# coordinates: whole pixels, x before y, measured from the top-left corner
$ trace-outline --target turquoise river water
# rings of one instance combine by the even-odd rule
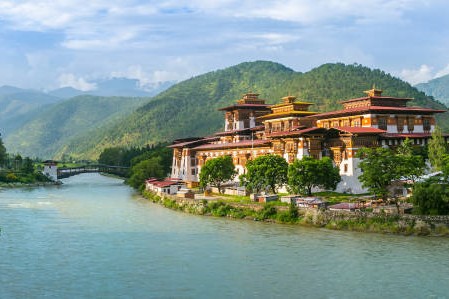
[[[95,174],[85,174],[63,180],[65,185],[24,189],[0,189],[0,298],[409,298],[449,298],[449,238],[409,237],[334,231],[296,226],[271,224],[191,215],[173,211],[144,200],[120,180]]]

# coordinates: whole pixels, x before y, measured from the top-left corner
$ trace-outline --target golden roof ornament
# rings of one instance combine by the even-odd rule
[[[364,93],[368,95],[370,97],[381,96],[381,95],[383,91],[384,90],[376,89],[375,85],[374,83],[372,89],[364,91]]]

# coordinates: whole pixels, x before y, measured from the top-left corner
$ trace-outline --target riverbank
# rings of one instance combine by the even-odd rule
[[[0,182],[0,189],[3,188],[9,188],[7,189],[14,188],[25,188],[34,187],[51,186],[60,185],[63,183],[59,181],[49,181],[47,182],[38,182],[30,183],[14,182],[10,182],[8,183],[4,182]]]
[[[288,224],[293,224],[338,230],[390,234],[424,236],[449,236],[449,216],[390,215],[367,212],[346,212],[311,209],[299,209],[293,206],[277,206],[272,203],[264,204],[252,204],[229,202],[222,200],[215,200],[211,201],[180,198],[174,196],[166,195],[161,196],[149,191],[143,191],[142,195],[153,202],[164,206],[171,209],[198,215],[221,217]]]

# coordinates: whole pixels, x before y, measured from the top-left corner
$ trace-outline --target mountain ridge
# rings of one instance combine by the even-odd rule
[[[444,105],[414,88],[410,84],[377,69],[373,70],[357,64],[347,65],[340,63],[324,64],[305,73],[297,72],[278,63],[266,61],[255,61],[242,63],[225,69],[214,71],[180,82],[156,96],[132,113],[123,120],[90,133],[89,138],[80,135],[65,147],[64,151],[58,151],[55,156],[61,156],[68,150],[73,156],[96,158],[106,146],[140,146],[162,142],[169,142],[178,138],[209,135],[223,127],[223,114],[216,109],[234,103],[246,92],[257,92],[271,104],[278,102],[283,96],[292,95],[302,100],[314,102],[313,110],[320,112],[341,109],[340,101],[362,96],[364,90],[370,89],[373,84],[384,90],[384,95],[415,98],[410,104],[438,109],[447,109]],[[437,118],[444,128],[449,128],[449,122],[441,115]]]
[[[424,92],[429,95],[434,97],[437,100],[447,105],[449,105],[449,75],[447,75],[437,78],[431,80],[426,83],[421,83],[414,86],[419,90]]]

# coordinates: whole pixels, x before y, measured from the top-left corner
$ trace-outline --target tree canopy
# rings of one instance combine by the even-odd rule
[[[317,187],[334,190],[341,179],[338,167],[334,167],[332,161],[329,157],[325,157],[319,160],[305,155],[302,160],[295,160],[288,168],[288,184],[289,188],[293,193],[297,193],[311,195],[313,187]]]
[[[4,166],[5,163],[7,158],[7,151],[5,146],[4,145],[2,138],[0,138],[0,166]]]
[[[363,173],[358,177],[364,187],[368,188],[369,191],[382,198],[387,199],[389,192],[388,188],[394,180],[402,179],[415,181],[420,176],[424,173],[425,165],[422,157],[420,156],[410,154],[411,150],[401,150],[402,154],[397,154],[389,148],[363,148],[357,153],[357,157],[361,158],[359,165]],[[408,147],[407,143],[404,147]]]
[[[267,155],[263,155],[258,157],[253,160],[249,160],[246,165],[247,173],[240,176],[240,179],[243,185],[254,192],[259,192],[265,189],[269,189],[272,193],[276,193],[278,188],[287,182],[287,174],[288,164],[283,157],[276,155],[269,154]]]
[[[422,214],[441,215],[449,213],[449,185],[447,181],[443,182],[439,178],[432,178],[428,180],[416,184],[413,190],[413,194],[411,200],[414,205],[414,213],[418,214]]]
[[[223,156],[208,160],[201,168],[200,174],[199,175],[200,185],[203,189],[208,185],[214,186],[218,188],[220,194],[221,192],[221,187],[224,182],[232,180],[237,174],[231,156]]]
[[[410,139],[406,138],[398,147],[396,150],[398,155],[397,160],[397,167],[398,177],[403,179],[412,181],[413,183],[420,177],[424,174],[426,167],[424,159],[421,155],[414,154],[415,150]]]
[[[434,132],[432,133],[432,137],[429,141],[428,146],[428,154],[430,162],[434,171],[441,171],[443,166],[442,161],[442,157],[448,153],[448,146],[444,139],[442,135],[442,131],[440,127],[436,126]]]
[[[155,157],[148,159],[144,160],[138,163],[131,168],[131,177],[127,180],[128,184],[135,188],[140,188],[144,184],[145,180],[151,177],[161,178],[165,176],[164,170],[161,163],[161,158],[157,157]]]

